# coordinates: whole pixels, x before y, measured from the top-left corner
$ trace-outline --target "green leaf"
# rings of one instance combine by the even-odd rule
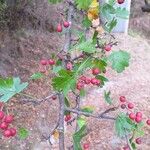
[[[88,68],[92,68],[93,66],[91,58],[90,57],[86,59],[85,59],[80,63],[79,63],[76,71],[76,75],[81,74],[82,74],[82,72],[86,70]]]
[[[28,85],[28,83],[26,82],[21,84],[20,78],[18,77],[14,78],[8,78],[4,79],[0,78],[0,101],[5,102],[6,102],[18,93],[22,92]]]
[[[65,105],[68,107],[70,107],[69,99],[66,97],[65,98]]]
[[[89,20],[87,16],[83,19],[82,23],[84,27],[89,28],[92,24],[91,20]]]
[[[124,51],[120,50],[121,51],[113,52],[112,52],[110,56],[109,55],[108,60],[111,64],[112,69],[113,69],[119,73],[120,73],[124,70],[126,69],[124,68],[129,66],[129,63],[130,57],[129,53],[128,53]]]
[[[102,75],[98,75],[95,77],[101,81],[101,83],[102,87],[105,83],[106,82],[110,81],[109,80],[103,76]]]
[[[112,103],[112,98],[110,96],[111,92],[110,91],[108,92],[104,91],[104,98],[107,103],[111,105]]]
[[[74,46],[71,50],[75,50],[73,49],[77,50],[88,53],[93,53],[97,51],[97,49],[96,49],[94,44],[93,44],[92,40],[89,40],[85,41],[81,42],[83,43],[79,43],[79,44]]]
[[[101,7],[101,13],[104,18],[106,18],[106,20],[112,20],[113,15],[112,17],[112,15],[116,13],[116,12],[115,8],[111,5],[107,3],[104,3]]]
[[[86,90],[82,89],[80,91],[80,96],[83,97],[86,95],[85,91]]]
[[[126,115],[127,114],[122,114],[124,113],[121,114],[116,118],[115,125],[116,132],[119,137],[123,137],[126,135],[124,134],[131,133],[135,128],[135,124],[132,122],[131,121]]]
[[[63,1],[61,0],[48,0],[49,3],[55,4]]]
[[[136,144],[133,142],[131,145],[133,149],[134,150],[138,149],[136,148]]]
[[[113,18],[110,22],[106,23],[106,25],[104,27],[106,31],[110,33],[114,28],[117,24],[117,19]]]
[[[83,127],[82,125],[82,129],[81,127],[75,134],[74,132],[73,138],[73,142],[74,150],[82,150],[81,143],[82,138],[87,135],[86,125],[84,125]]]
[[[135,135],[135,137],[141,137],[145,135],[145,132],[142,130],[136,130]]]
[[[126,8],[117,7],[115,11],[116,17],[124,19],[128,19],[129,17],[129,11],[126,10]]]
[[[93,113],[94,109],[94,108],[90,106],[86,106],[81,109],[83,112],[92,113]]]
[[[77,123],[80,130],[84,125],[86,125],[86,120],[84,118],[80,117],[77,119]]]
[[[18,131],[19,138],[22,139],[26,139],[29,135],[29,134],[28,130],[24,128],[20,128]]]
[[[97,43],[97,40],[98,32],[95,30],[94,34],[92,38],[92,43],[95,44]]]
[[[66,96],[69,91],[70,90],[75,88],[76,81],[75,77],[75,73],[67,70],[62,69],[62,71],[61,69],[58,73],[58,76],[52,79],[52,84],[54,89],[58,91],[63,91],[64,95]]]
[[[116,1],[117,0],[109,0],[108,3],[108,4],[112,6],[115,5]]]
[[[84,9],[82,10],[87,10],[92,2],[92,0],[75,0],[75,2],[77,6],[77,7],[79,10]]]
[[[64,68],[61,66],[54,66],[52,71],[54,72],[52,73],[57,73]]]
[[[36,73],[34,73],[30,78],[31,80],[35,80],[40,79],[44,77],[42,73],[38,72]]]
[[[65,96],[64,103],[65,101],[65,106],[68,107],[70,107],[70,103],[68,98],[66,97]],[[67,115],[71,113],[69,111],[65,111],[64,114],[65,115]]]

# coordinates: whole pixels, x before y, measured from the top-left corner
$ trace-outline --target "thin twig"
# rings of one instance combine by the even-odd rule
[[[52,94],[42,99],[35,99],[37,100],[33,99],[24,99],[20,102],[24,104],[31,103],[35,105],[39,105],[44,102],[48,100],[52,97],[58,95],[58,93],[53,93],[55,94]]]
[[[114,111],[119,107],[116,107],[110,108],[98,115],[94,115],[94,114],[81,111],[82,110],[74,109],[66,107],[65,110],[70,112],[75,113],[79,115],[83,115],[87,117],[91,117],[99,119],[103,119],[116,120],[116,118],[108,116],[106,116],[106,114],[112,111]]]

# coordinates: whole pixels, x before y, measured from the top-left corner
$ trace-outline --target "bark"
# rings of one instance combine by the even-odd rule
[[[65,107],[64,100],[64,96],[61,92],[59,95],[59,98],[60,109],[59,116],[59,129],[58,127],[59,131],[59,150],[65,150],[64,141],[65,137],[64,136],[64,112],[65,110],[64,105]],[[67,53],[70,47],[71,43],[71,26],[70,28],[66,34],[65,35],[65,43],[63,48],[64,52],[66,52]],[[72,7],[70,3],[69,5],[68,9],[69,8],[67,16],[67,21],[71,22],[72,21],[73,9],[74,11],[73,5]],[[65,67],[65,62],[63,62],[63,63]]]

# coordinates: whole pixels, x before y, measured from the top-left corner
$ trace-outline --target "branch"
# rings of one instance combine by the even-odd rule
[[[87,117],[91,117],[99,119],[103,119],[116,120],[116,118],[108,116],[106,116],[106,114],[112,111],[114,111],[119,107],[116,107],[110,108],[98,115],[96,115],[89,113],[81,111],[82,110],[74,109],[66,107],[65,110],[79,115],[83,115]]]
[[[23,99],[21,102],[24,104],[28,103],[32,103],[34,105],[39,105],[44,102],[48,100],[54,96],[58,95],[58,93],[53,93],[55,94],[52,94],[42,99],[36,99],[38,100],[33,99],[29,98],[31,99]]]
[[[64,113],[65,109],[64,106],[65,108],[64,100],[64,96],[61,92],[59,95],[59,101],[60,107],[59,111],[60,109],[59,116],[59,124],[58,128],[59,132],[59,150],[65,150],[64,141]],[[67,33],[66,31],[65,38],[65,43],[63,49],[63,51],[67,53],[69,50],[71,43],[71,24],[69,29]],[[67,16],[67,20],[68,22],[72,22],[72,17],[74,9],[74,8],[69,2],[69,7],[67,8],[69,8]],[[63,64],[65,68],[65,61],[63,61]]]
[[[68,31],[67,33],[66,31],[65,38],[65,44],[63,50],[63,51],[67,52],[69,50],[71,43],[71,26],[69,30]],[[72,6],[69,2],[69,8],[68,12],[67,21],[72,22],[72,17],[74,9],[74,7],[72,7]]]

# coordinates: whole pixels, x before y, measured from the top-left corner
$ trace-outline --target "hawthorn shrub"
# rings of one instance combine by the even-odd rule
[[[28,86],[28,82],[21,83],[20,78],[19,77],[3,78],[0,79],[0,101],[4,103],[9,101],[14,96],[17,94],[21,94],[30,98],[28,102],[35,104],[35,106],[40,104],[51,98],[53,100],[59,100],[59,119],[54,130],[50,134],[47,140],[49,140],[54,133],[59,132],[59,150],[65,150],[64,135],[64,121],[69,125],[76,121],[77,127],[72,135],[73,143],[70,148],[76,150],[90,150],[90,143],[85,143],[81,145],[82,138],[87,135],[87,122],[85,117],[91,117],[99,119],[106,119],[115,122],[115,128],[118,136],[125,139],[127,144],[120,149],[127,150],[135,150],[138,145],[142,143],[142,137],[144,134],[143,127],[145,122],[150,126],[150,118],[147,121],[143,120],[143,116],[142,112],[137,111],[133,103],[129,102],[125,96],[120,96],[119,100],[119,106],[114,106],[111,97],[111,91],[105,91],[104,94],[105,100],[110,106],[110,108],[98,114],[95,114],[93,109],[89,105],[83,108],[80,103],[82,98],[86,95],[86,87],[91,86],[99,88],[102,88],[108,80],[105,76],[108,67],[110,67],[118,73],[120,73],[125,70],[125,68],[129,66],[130,54],[123,50],[113,51],[112,48],[119,43],[111,32],[116,25],[118,18],[126,19],[129,15],[128,11],[124,8],[119,7],[124,3],[124,0],[110,0],[106,3],[101,3],[101,1],[93,0],[86,0],[85,1],[77,0],[72,1],[65,1],[65,3],[68,7],[66,16],[61,13],[62,19],[57,25],[56,30],[60,36],[65,35],[64,47],[56,54],[54,54],[47,59],[42,59],[40,62],[40,71],[34,74],[30,78],[30,80],[37,80],[51,73],[52,75],[51,81],[55,93],[41,100],[35,100],[30,96],[21,92]],[[12,137],[16,135],[16,129],[8,127],[14,119],[12,115],[6,115],[1,104],[0,119],[1,121],[0,126],[3,136],[8,137]],[[111,112],[119,109],[119,107],[123,110],[118,113],[117,117],[111,116]],[[70,95],[74,95],[75,106],[73,107],[70,101]],[[62,0],[49,0],[50,3],[58,3]],[[100,23],[96,26],[92,23],[96,20]],[[74,24],[80,25],[81,30],[78,30]],[[77,56],[74,55],[74,51],[77,52]],[[105,22],[103,22],[101,18],[104,18]],[[94,31],[92,35],[90,30]],[[82,20],[78,20],[78,18],[82,18]],[[79,23],[75,23],[77,19]],[[116,5],[117,2],[119,5]]]

